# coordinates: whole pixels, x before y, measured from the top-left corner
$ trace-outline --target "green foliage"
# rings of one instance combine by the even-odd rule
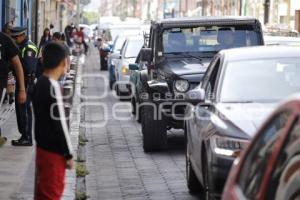
[[[86,24],[93,24],[98,22],[98,13],[96,12],[83,12],[81,19],[81,23]]]
[[[77,177],[84,177],[89,174],[89,171],[88,171],[86,166],[85,163],[77,163],[76,168],[76,173]]]
[[[90,197],[85,193],[81,193],[77,192],[76,195],[75,200],[86,200]]]

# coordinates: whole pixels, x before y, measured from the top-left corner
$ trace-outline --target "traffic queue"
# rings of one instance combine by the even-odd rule
[[[300,73],[300,50],[298,38],[278,37],[269,37],[263,33],[260,22],[256,18],[240,17],[204,17],[200,18],[179,18],[154,21],[143,30],[139,25],[126,33],[119,31],[112,40],[104,56],[101,60],[106,62],[110,89],[115,90],[118,98],[131,100],[132,114],[141,125],[144,153],[161,151],[167,148],[168,129],[183,129],[185,141],[186,172],[187,186],[191,193],[200,192],[204,199],[223,199],[228,200],[239,199],[300,199],[300,169],[299,165],[300,137],[298,126],[300,107],[300,98],[297,94],[300,89],[299,77]],[[112,32],[119,28],[111,27]]]

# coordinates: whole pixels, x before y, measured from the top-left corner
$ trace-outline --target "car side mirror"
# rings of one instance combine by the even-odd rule
[[[108,48],[104,48],[103,51],[107,53],[111,52],[111,49],[107,47]]]
[[[152,49],[150,48],[142,48],[140,53],[141,57],[141,61],[144,62],[151,63],[152,59]]]
[[[138,70],[139,68],[138,64],[134,63],[135,64],[129,64],[129,70]]]
[[[197,87],[197,88],[194,89],[187,92],[185,96],[185,100],[190,103],[197,103],[204,102],[205,98],[205,90],[202,88]]]

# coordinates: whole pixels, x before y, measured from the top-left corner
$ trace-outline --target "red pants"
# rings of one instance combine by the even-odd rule
[[[63,193],[64,187],[64,183],[66,166],[66,162],[64,157],[58,154],[46,151],[40,148],[37,148],[36,155],[36,166],[35,189],[35,200],[60,200]]]

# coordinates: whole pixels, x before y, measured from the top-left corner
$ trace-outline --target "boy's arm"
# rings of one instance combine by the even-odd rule
[[[69,133],[68,128],[66,121],[65,111],[64,109],[60,87],[58,83],[54,81],[51,80],[52,89],[51,96],[52,100],[53,98],[53,112],[54,116],[52,117],[56,118],[53,121],[55,127],[54,128],[58,133],[59,144],[61,148],[63,155],[64,156],[66,160],[70,160],[73,158],[72,151],[72,146]]]

